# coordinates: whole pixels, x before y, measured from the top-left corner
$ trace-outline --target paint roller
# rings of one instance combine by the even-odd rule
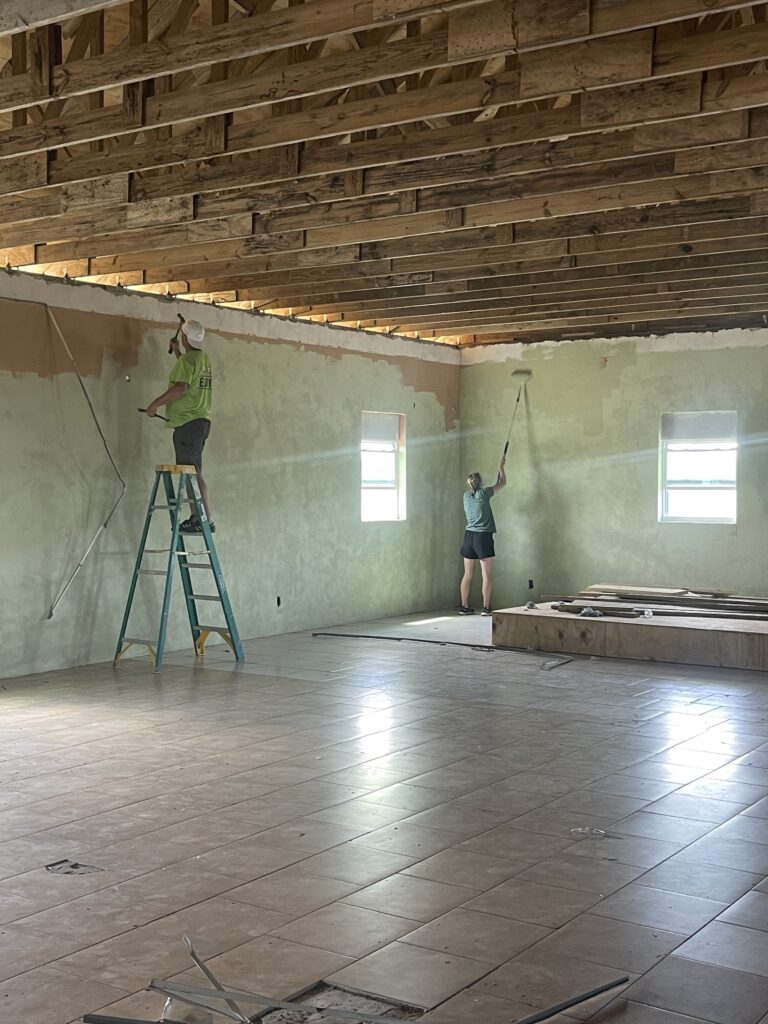
[[[512,431],[519,406],[522,393],[528,382],[532,379],[533,373],[528,370],[517,370],[512,373],[512,382],[518,384],[518,392],[503,452],[506,457],[508,450]]]
[[[526,370],[517,370],[512,372],[512,382],[518,384],[518,392],[510,424],[503,451],[503,457],[506,457],[508,450],[512,431],[519,407],[522,394],[527,384],[531,379],[533,375],[532,371]],[[497,484],[501,478],[501,470],[497,476]]]

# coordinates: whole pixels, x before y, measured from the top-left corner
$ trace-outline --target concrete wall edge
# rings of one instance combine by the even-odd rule
[[[356,330],[268,315],[256,315],[242,310],[217,307],[209,304],[167,299],[152,294],[113,289],[84,282],[68,281],[23,273],[7,272],[0,274],[0,299],[45,304],[54,307],[147,321],[172,326],[179,311],[189,319],[197,319],[209,330],[244,336],[326,348],[333,347],[354,353],[418,359],[423,361],[459,366],[461,357],[457,348],[438,343]]]
[[[768,346],[768,327],[762,328],[736,328],[707,332],[685,332],[662,335],[646,335],[564,340],[560,341],[546,340],[530,343],[506,343],[464,348],[459,349],[462,367],[487,363],[518,362],[523,365],[530,360],[530,352],[550,358],[570,347],[593,348],[604,354],[614,347],[630,342],[638,354],[719,350],[726,349],[763,347]]]

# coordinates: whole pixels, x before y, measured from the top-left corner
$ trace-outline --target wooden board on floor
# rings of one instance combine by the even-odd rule
[[[684,596],[691,592],[680,588],[660,588],[611,584],[596,584],[588,587],[586,592],[598,594],[613,594],[623,596],[642,596],[663,598],[677,596]]]
[[[609,617],[587,618],[542,607],[532,610],[519,607],[496,611],[493,615],[493,645],[501,647],[527,647],[546,652],[638,660],[768,671],[768,622],[713,618],[635,619]]]
[[[666,604],[646,601],[629,601],[603,597],[598,600],[593,600],[586,598],[548,603],[556,611],[579,614],[583,608],[591,608],[612,617],[641,617],[647,609],[655,617],[667,618],[672,617],[678,618],[682,617],[736,620],[758,620],[768,622],[768,609],[749,610],[739,609],[738,610]]]
[[[711,610],[754,612],[768,611],[768,598],[721,592],[717,595],[704,591],[683,591],[680,595],[673,591],[651,588],[613,588],[613,590],[603,590],[593,586],[580,592],[577,599],[590,601],[611,600],[623,603],[647,603],[654,606],[665,604],[672,605],[682,608],[706,608]]]

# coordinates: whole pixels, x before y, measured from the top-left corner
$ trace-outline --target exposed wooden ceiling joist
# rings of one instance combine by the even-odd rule
[[[95,11],[118,6],[126,0],[4,0],[0,7],[0,36],[36,28],[71,18],[79,17]]]
[[[137,0],[113,4],[50,0],[57,17],[15,26],[8,70],[0,78],[0,260],[10,266],[284,312],[324,320],[462,341],[617,331],[624,324],[722,323],[728,314],[752,323],[768,258],[768,4],[703,0],[343,0]]]

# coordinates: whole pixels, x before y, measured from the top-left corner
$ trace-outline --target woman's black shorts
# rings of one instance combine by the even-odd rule
[[[495,557],[494,538],[492,533],[472,531],[466,530],[460,553],[464,558],[473,559],[485,559]]]

